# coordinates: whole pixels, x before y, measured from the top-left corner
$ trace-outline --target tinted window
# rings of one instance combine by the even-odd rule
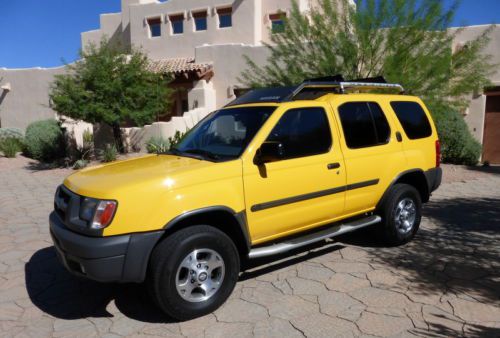
[[[399,101],[397,102],[391,102],[391,105],[404,130],[406,134],[409,139],[416,139],[423,138],[431,136],[432,132],[431,126],[425,113],[421,106],[415,102],[407,102]]]
[[[161,36],[161,19],[157,18],[153,19],[149,19],[148,22],[149,27],[150,31],[150,36],[153,37],[157,37]]]
[[[224,109],[211,113],[201,121],[192,129],[186,135],[175,148],[180,152],[200,154],[208,153],[221,160],[226,160],[235,158],[241,155],[241,154],[257,132],[276,108],[277,107],[247,107],[245,108],[234,108]]]
[[[327,117],[325,111],[320,108],[306,108],[302,109],[294,109],[286,112],[274,128],[266,141],[282,142],[284,151],[284,159],[295,158],[320,154],[328,152],[332,143],[331,133]]]
[[[347,146],[352,149],[374,146],[387,143],[390,137],[390,128],[386,118],[378,104],[371,102],[352,102],[346,103],[339,107],[339,114]]]
[[[219,14],[219,28],[224,28],[231,27],[232,25],[232,17],[231,13],[226,13],[228,14]]]
[[[171,21],[172,27],[172,33],[175,34],[182,34],[183,32],[183,20],[173,20]]]

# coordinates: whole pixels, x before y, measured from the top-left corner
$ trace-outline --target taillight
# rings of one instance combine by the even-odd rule
[[[441,150],[440,141],[438,140],[435,141],[436,159],[436,167],[439,167],[441,162]]]
[[[110,224],[116,211],[117,205],[115,201],[100,201],[95,212],[92,224],[91,223],[91,228],[96,229],[100,229],[104,228]]]

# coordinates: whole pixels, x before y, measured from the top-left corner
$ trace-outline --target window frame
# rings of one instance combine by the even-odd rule
[[[342,130],[343,139],[345,144],[349,150],[356,150],[370,148],[387,145],[391,142],[392,136],[392,130],[391,125],[387,116],[384,110],[379,102],[375,101],[348,101],[343,103],[337,107],[337,113],[339,121],[340,127]],[[369,104],[376,104],[379,108],[382,113],[383,117],[384,117],[388,127],[388,136],[386,141],[382,143],[379,143],[366,146],[356,147],[350,147],[347,140],[340,112],[340,108],[348,104],[352,104],[355,103],[359,103],[366,104],[370,113],[373,128],[378,141],[380,138],[377,131],[374,117],[371,109]]]
[[[280,34],[284,32],[286,28],[285,20],[287,16],[286,12],[282,12],[278,11],[280,12],[269,14],[270,29],[272,34]],[[275,22],[281,22],[282,27],[282,31],[275,31],[273,27]]]
[[[185,15],[182,13],[178,13],[180,14],[169,14],[168,17],[170,24],[171,35],[180,35],[184,34],[184,27]],[[182,30],[180,33],[176,33],[174,27],[174,23],[176,22],[181,22],[182,26]]]
[[[194,32],[203,32],[208,30],[208,9],[199,9],[201,10],[197,10],[191,11],[191,16],[193,20]],[[198,29],[197,20],[199,19],[204,19],[205,21],[205,29]]]
[[[272,127],[268,135],[267,135],[262,143],[268,142],[268,140],[271,135],[280,122],[287,113],[295,111],[316,109],[320,109],[323,113],[327,123],[327,127],[329,131],[330,140],[328,148],[326,151],[319,153],[305,155],[280,159],[272,162],[273,163],[299,159],[316,156],[327,154],[331,152],[334,146],[334,139],[332,129],[332,124],[329,118],[328,112],[326,108],[322,106],[309,106],[305,107],[290,108],[283,112],[276,123]]]
[[[232,28],[233,26],[233,10],[232,6],[227,6],[225,7],[220,7],[216,8],[216,11],[218,19],[218,29],[225,29]],[[230,18],[230,25],[222,27],[221,24],[221,16],[227,16],[227,14]]]
[[[151,17],[147,17],[146,20],[147,25],[148,29],[148,36],[150,39],[161,38],[162,36],[163,31],[162,27],[163,21],[161,16],[153,16]],[[159,35],[153,35],[153,28],[152,30],[153,25],[158,25],[159,27]]]
[[[401,126],[403,130],[404,133],[409,140],[416,140],[414,141],[426,139],[432,136],[433,134],[432,125],[428,115],[427,114],[424,108],[420,103],[415,101],[395,100],[391,100],[389,103],[395,115],[397,120]],[[402,123],[397,111],[396,110],[393,104],[394,103],[408,103],[417,105],[420,108],[427,123],[428,131],[429,129],[429,134],[425,136],[417,137],[410,137],[404,124]]]

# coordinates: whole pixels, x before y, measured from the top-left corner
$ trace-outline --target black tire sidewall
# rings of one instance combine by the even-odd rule
[[[404,244],[411,240],[418,231],[421,220],[422,212],[421,214],[422,204],[421,199],[418,191],[414,187],[407,184],[397,184],[391,188],[390,194],[384,209],[384,220],[385,240],[392,245],[399,245]],[[394,219],[397,206],[403,198],[410,198],[413,202],[415,204],[416,212],[415,220],[411,231],[404,233],[399,232]]]
[[[199,231],[194,231],[188,236],[180,237],[178,242],[165,244],[174,245],[170,248],[170,254],[161,261],[159,275],[155,286],[157,291],[158,303],[166,313],[173,317],[181,320],[185,320],[201,316],[210,313],[219,307],[230,295],[234,288],[238,278],[239,272],[239,262],[238,251],[229,237],[220,231],[213,228],[205,227]],[[176,276],[178,267],[186,256],[195,249],[210,249],[216,251],[222,258],[225,265],[225,273],[223,283],[217,293],[205,301],[199,302],[190,302],[183,299],[178,293],[176,287]]]

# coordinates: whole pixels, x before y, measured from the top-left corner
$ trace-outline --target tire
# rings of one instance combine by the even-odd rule
[[[168,316],[181,321],[192,319],[211,313],[223,304],[232,292],[237,282],[240,270],[240,261],[238,251],[234,243],[227,235],[216,228],[204,225],[197,225],[182,229],[170,235],[160,242],[152,254],[149,266],[148,283],[148,289],[155,302]]]
[[[386,198],[379,211],[382,217],[381,228],[379,232],[382,240],[387,244],[392,246],[396,246],[404,244],[412,240],[418,230],[421,220],[421,214],[422,204],[420,195],[416,188],[407,184],[395,184],[389,190]]]

